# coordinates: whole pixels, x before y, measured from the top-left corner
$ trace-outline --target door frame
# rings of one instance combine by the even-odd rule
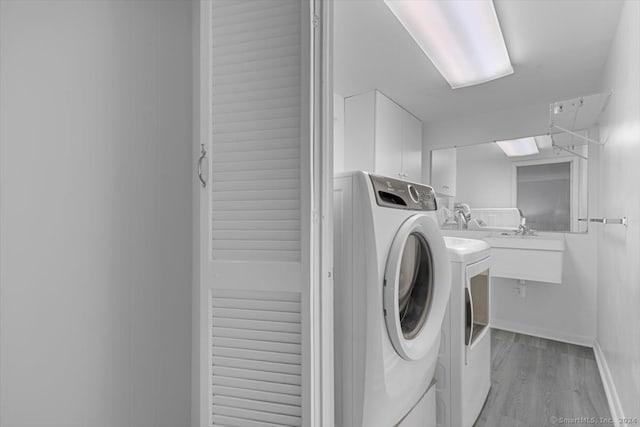
[[[309,277],[310,289],[303,292],[304,322],[308,336],[310,360],[306,361],[310,372],[302,372],[309,377],[307,394],[303,398],[303,425],[328,427],[334,424],[333,331],[333,61],[332,39],[333,35],[333,0],[309,0],[311,5],[312,80],[310,85],[311,95],[311,145],[307,152],[311,157],[311,210],[308,259],[301,262],[305,269],[303,276]],[[192,177],[192,328],[191,387],[191,427],[208,426],[207,407],[211,406],[208,394],[208,372],[202,372],[201,366],[207,366],[206,353],[202,347],[208,332],[200,330],[200,314],[209,308],[200,294],[201,280],[200,252],[208,250],[204,239],[200,239],[201,230],[201,185],[197,175],[197,164],[200,153],[200,144],[207,144],[211,129],[210,117],[211,95],[211,81],[207,76],[212,64],[209,48],[211,0],[194,0],[192,6],[193,39],[192,48],[192,84],[193,88],[192,113],[192,162],[194,172]],[[209,171],[205,169],[202,174],[208,175]]]

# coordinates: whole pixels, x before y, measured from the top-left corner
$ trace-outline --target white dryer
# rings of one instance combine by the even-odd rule
[[[437,223],[435,193],[429,186],[361,172],[336,175],[334,182],[334,260],[335,404],[336,427],[435,426],[435,387],[433,381],[442,324],[449,297],[451,281],[450,265],[444,241]]]
[[[490,247],[486,242],[479,240],[444,237],[452,267],[452,286],[449,304],[442,327],[442,341],[436,370],[437,390],[437,427],[472,427],[481,411],[491,386],[490,372],[491,368],[490,293],[490,278],[489,271],[491,266]]]

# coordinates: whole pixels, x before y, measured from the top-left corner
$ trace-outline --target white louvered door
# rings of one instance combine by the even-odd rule
[[[207,152],[203,170],[207,184],[200,192],[200,426],[299,426],[308,424],[310,351],[309,316],[309,268],[311,219],[311,131],[311,0],[214,0],[201,3],[201,25],[207,26],[207,38],[201,40],[201,90],[207,90],[201,101],[201,140]]]

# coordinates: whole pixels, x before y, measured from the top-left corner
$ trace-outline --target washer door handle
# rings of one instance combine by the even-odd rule
[[[202,171],[202,162],[206,156],[207,154],[204,144],[201,144],[201,150],[197,165],[197,172],[199,180],[200,181],[203,188],[205,188],[207,184],[206,180],[203,178]]]

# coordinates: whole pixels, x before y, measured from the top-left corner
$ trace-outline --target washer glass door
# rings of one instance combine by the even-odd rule
[[[388,255],[384,281],[383,301],[385,321],[390,339],[396,352],[406,360],[418,360],[426,355],[438,339],[442,322],[448,301],[450,288],[450,266],[444,242],[437,223],[427,215],[414,215],[406,220],[401,226],[395,236]]]
[[[402,333],[405,339],[413,339],[420,331],[424,325],[430,307],[433,285],[433,262],[429,246],[422,235],[414,232],[407,237],[400,264],[400,273],[398,281],[398,309]]]

